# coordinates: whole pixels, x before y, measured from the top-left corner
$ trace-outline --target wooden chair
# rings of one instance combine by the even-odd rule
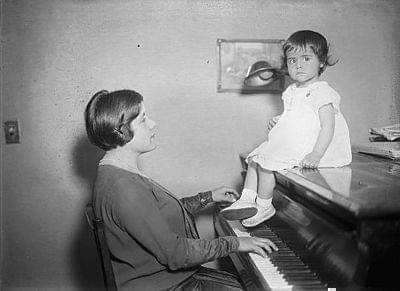
[[[93,206],[92,204],[88,204],[86,207],[85,213],[88,223],[94,234],[98,254],[100,258],[103,275],[104,282],[105,284],[106,290],[111,291],[117,290],[117,287],[113,270],[111,262],[111,256],[106,240],[105,233],[105,229],[103,221],[95,216]]]

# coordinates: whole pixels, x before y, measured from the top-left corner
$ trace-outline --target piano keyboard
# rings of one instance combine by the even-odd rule
[[[267,225],[263,224],[261,237],[270,239],[278,247],[278,251],[269,254],[267,258],[264,258],[256,254],[249,253],[249,255],[254,264],[262,275],[271,290],[275,291],[300,290],[335,290],[332,288],[328,288],[326,284],[321,281],[316,273],[311,270],[301,259],[296,253],[287,246],[285,242],[280,239]],[[250,231],[243,227],[239,221],[228,221],[228,223],[237,236],[257,236],[257,232],[261,229]]]

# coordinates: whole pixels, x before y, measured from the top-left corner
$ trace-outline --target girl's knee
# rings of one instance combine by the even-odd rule
[[[274,175],[273,171],[263,168],[258,164],[257,165],[257,172],[265,175]]]

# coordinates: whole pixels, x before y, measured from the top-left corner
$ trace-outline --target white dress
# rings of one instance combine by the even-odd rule
[[[246,161],[253,161],[260,165],[262,168],[273,171],[296,167],[305,156],[312,151],[316,142],[320,129],[320,123],[318,111],[321,106],[331,103],[333,105],[335,113],[335,128],[333,138],[329,146],[324,155],[320,160],[319,167],[340,167],[350,164],[352,159],[348,126],[340,110],[340,95],[324,81],[318,81],[304,88],[299,88],[294,84],[291,85],[283,92],[282,97],[284,104],[284,111],[279,120],[269,133],[268,139],[249,154]]]

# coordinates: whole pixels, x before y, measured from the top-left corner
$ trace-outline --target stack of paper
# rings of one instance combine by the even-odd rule
[[[371,141],[391,141],[400,140],[400,124],[392,124],[394,125],[390,125],[378,128],[370,128],[369,133],[370,131],[371,137],[368,139]]]
[[[379,142],[375,143],[374,142],[370,142],[362,144],[354,145],[352,149],[358,152],[376,155],[392,159],[400,159],[400,142]]]

